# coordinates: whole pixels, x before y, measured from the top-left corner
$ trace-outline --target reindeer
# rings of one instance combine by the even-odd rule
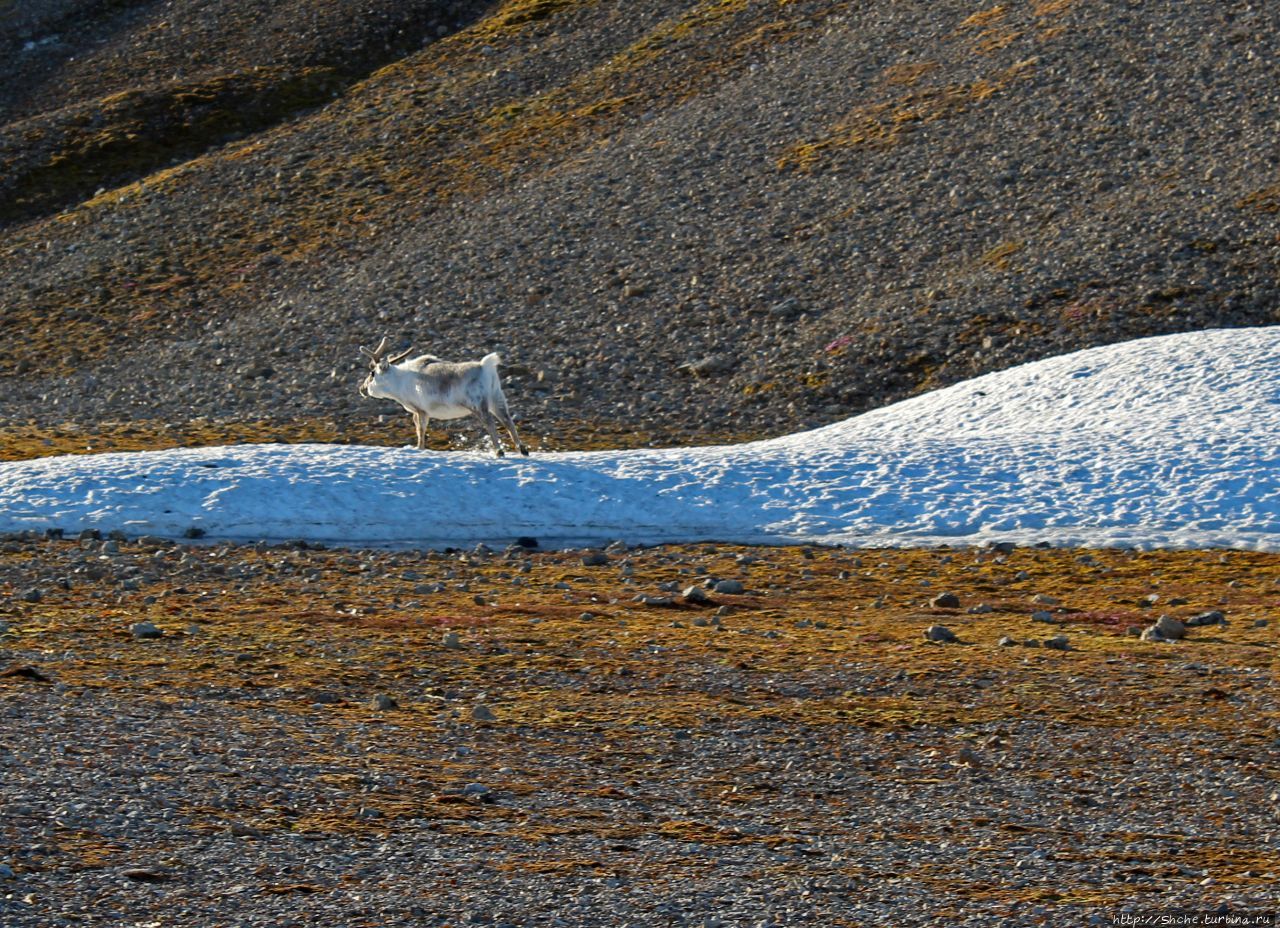
[[[378,346],[371,351],[361,345],[360,350],[369,361],[371,370],[359,388],[360,395],[396,400],[412,415],[416,431],[418,449],[425,449],[429,418],[454,419],[474,414],[481,419],[499,458],[505,455],[494,424],[495,417],[502,423],[520,454],[528,456],[528,448],[519,438],[498,377],[499,355],[491,352],[478,361],[448,363],[428,353],[409,359],[413,347],[392,356],[386,355],[388,338],[384,336]]]

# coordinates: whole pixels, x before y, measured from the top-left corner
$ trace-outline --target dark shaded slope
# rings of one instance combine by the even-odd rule
[[[332,99],[371,71],[465,25],[491,4],[482,0],[401,0],[310,2],[192,0],[164,3],[84,0],[73,4],[46,4],[44,17],[34,12],[8,22],[0,34],[0,112],[7,123],[0,131],[0,223],[34,218],[81,201],[100,189],[122,185],[231,141],[252,134]]]

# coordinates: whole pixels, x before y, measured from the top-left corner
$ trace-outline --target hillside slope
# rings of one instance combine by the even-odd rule
[[[513,407],[539,426],[603,420],[664,435],[793,431],[989,370],[1086,346],[1162,332],[1274,322],[1280,309],[1278,8],[1239,2],[1194,5],[1056,0],[1029,3],[583,0],[294,2],[258,6],[211,0],[152,3],[46,0],[4,25],[0,142],[0,307],[7,339],[0,346],[0,410],[12,420],[328,419],[353,430],[390,408],[357,397],[358,346],[386,333],[446,357],[503,351]]]

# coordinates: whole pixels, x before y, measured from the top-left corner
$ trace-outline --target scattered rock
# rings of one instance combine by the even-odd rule
[[[950,592],[946,592],[935,597],[930,601],[930,605],[935,608],[959,608],[961,604],[960,598],[954,593]]]
[[[38,603],[42,601],[43,597],[43,592],[35,587],[24,592],[20,598],[22,602],[29,603]]]
[[[149,621],[143,621],[134,624],[129,628],[134,638],[141,639],[157,639],[163,637],[164,631]]]
[[[374,697],[373,702],[374,708],[383,711],[393,710],[399,707],[397,700],[390,696],[383,694],[379,694]]]
[[[720,355],[712,355],[681,365],[677,368],[698,377],[711,376],[728,372],[732,370],[734,366],[733,359]]]
[[[1180,639],[1184,637],[1186,633],[1186,628],[1183,622],[1177,619],[1167,615],[1161,615],[1157,620],[1153,627],[1165,638],[1172,639]]]
[[[1261,618],[1256,620],[1252,623],[1252,627],[1257,628],[1266,628],[1269,624],[1269,620],[1265,618]]]
[[[683,590],[682,597],[686,603],[697,604],[706,604],[711,601],[703,587],[696,585],[691,585]]]
[[[1044,594],[1038,594],[1032,598],[1032,602],[1041,605],[1048,605],[1053,606],[1060,605],[1060,600],[1054,597]]]
[[[1011,647],[1016,646],[1018,642],[1013,638],[1009,636],[1004,636],[999,639],[998,644],[999,647]]]
[[[1142,641],[1155,642],[1166,642],[1171,640],[1161,633],[1155,624],[1141,631],[1140,637]]]
[[[954,643],[959,640],[954,633],[947,627],[940,625],[930,625],[923,633],[926,640],[942,643]]]
[[[1196,627],[1226,624],[1225,614],[1222,611],[1214,610],[1197,615],[1186,620],[1184,624],[1187,627]]]
[[[588,553],[582,556],[581,561],[582,566],[587,567],[592,567],[607,566],[610,562],[609,557],[602,552],[597,551]]]
[[[120,875],[134,882],[159,883],[171,879],[171,875],[166,871],[149,867],[129,867],[120,871]]]
[[[967,611],[970,614],[988,614],[995,611],[994,607],[987,603],[980,603],[970,607]]]
[[[733,595],[742,595],[745,591],[745,586],[741,581],[734,579],[719,580],[714,586],[713,591],[718,594]]]
[[[1041,643],[1039,639],[1031,638],[1023,640],[1023,646],[1029,648],[1037,648],[1041,647]]]
[[[497,717],[493,711],[485,704],[476,704],[470,711],[471,718],[475,721],[486,722],[495,721]]]
[[[450,649],[462,649],[463,646],[456,632],[448,631],[442,635],[441,642],[444,647]]]
[[[1057,624],[1057,621],[1052,613],[1042,610],[1031,613],[1031,618],[1033,622],[1038,622],[1048,624]]]
[[[16,876],[15,872],[11,867],[6,864],[0,864],[0,879],[14,879]]]
[[[245,823],[239,822],[232,822],[229,827],[229,833],[235,837],[262,837],[262,832],[258,829]]]
[[[645,606],[663,608],[675,606],[675,601],[672,597],[664,596],[653,596],[642,594],[635,596],[633,601]]]
[[[1069,639],[1064,635],[1057,635],[1046,640],[1042,643],[1045,648],[1063,651],[1070,651]]]

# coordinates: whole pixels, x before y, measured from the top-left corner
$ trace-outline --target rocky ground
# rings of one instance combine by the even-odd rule
[[[1275,911],[1280,901],[1274,628],[1280,562],[1272,554],[984,549],[917,551],[775,550],[709,546],[543,553],[525,550],[424,553],[180,546],[148,540],[26,538],[0,543],[0,799],[0,923],[17,928],[75,925],[724,925],[1108,925],[1123,911]],[[1171,642],[1135,637],[1162,617]]]
[[[354,435],[386,408],[357,397],[358,347],[385,334],[449,358],[503,351],[512,403],[523,419],[553,431],[599,421],[690,442],[713,432],[775,434],[834,419],[937,385],[1078,347],[1171,330],[1276,322],[1280,299],[1276,70],[1280,9],[1263,3],[920,2],[509,0],[498,3],[320,0],[257,4],[183,0],[167,5],[45,0],[0,25],[0,219],[0,288],[6,339],[0,347],[0,413],[14,422],[321,420]]]

